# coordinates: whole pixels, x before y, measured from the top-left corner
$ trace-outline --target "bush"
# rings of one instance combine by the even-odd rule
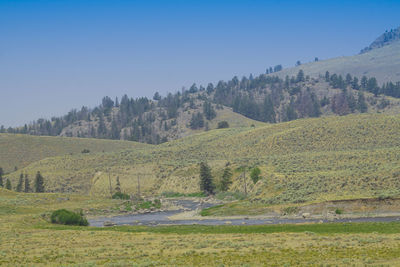
[[[145,209],[149,209],[153,208],[160,209],[161,207],[161,201],[158,199],[153,200],[155,201],[144,201],[137,203],[136,204],[135,209],[138,210]]]
[[[338,208],[335,210],[335,213],[339,215],[342,214],[343,214],[343,210],[342,210]]]
[[[299,210],[299,208],[298,207],[290,206],[291,207],[287,207],[283,208],[282,212],[284,215],[288,215],[297,213]]]
[[[55,211],[51,214],[51,222],[57,224],[72,225],[87,226],[89,225],[88,221],[84,218],[82,213],[77,213],[64,209],[60,209]]]
[[[112,195],[112,199],[119,199],[126,200],[130,199],[130,196],[127,194],[121,192],[117,192]]]
[[[225,128],[229,128],[229,125],[227,121],[220,121],[222,122],[218,122],[217,128],[220,129]]]
[[[261,171],[258,167],[254,167],[256,168],[253,168],[250,174],[250,176],[254,184],[255,184],[259,181],[260,177]]]
[[[88,149],[84,149],[80,152],[84,154],[85,153],[90,153],[90,150]]]

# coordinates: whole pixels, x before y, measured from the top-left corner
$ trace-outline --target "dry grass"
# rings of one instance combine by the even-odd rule
[[[91,153],[98,153],[116,151],[127,149],[132,149],[146,146],[145,144],[123,141],[76,138],[58,137],[40,136],[34,136],[18,134],[0,134],[0,165],[4,170],[6,172],[14,171],[14,167],[21,168],[25,167],[30,164],[45,158],[63,155],[80,154],[85,149],[89,149]]]
[[[140,175],[142,192],[149,195],[159,194],[165,191],[172,191],[185,193],[198,192],[198,162],[208,161],[216,178],[220,176],[225,165],[229,162],[232,169],[242,166],[260,166],[262,179],[255,185],[247,178],[247,186],[252,199],[271,204],[304,202],[365,197],[398,196],[400,192],[399,176],[400,172],[400,116],[396,116],[364,114],[313,119],[306,119],[254,128],[246,127],[216,130],[197,134],[156,146],[146,146],[111,153],[67,155],[49,158],[36,162],[23,169],[32,178],[38,169],[43,173],[48,190],[99,194],[104,195],[109,193],[108,173],[111,173],[112,188],[118,175],[120,179],[122,188],[126,193],[134,193],[137,189],[137,176]],[[243,191],[243,181],[239,179],[240,171],[235,171],[231,191]],[[15,185],[19,172],[10,175]]]
[[[0,189],[0,266],[92,266],[100,265],[113,266],[258,266],[262,265],[275,266],[284,266],[357,265],[382,265],[393,266],[399,264],[400,246],[400,234],[396,232],[397,224],[381,224],[376,234],[369,230],[362,232],[364,227],[355,225],[350,232],[335,232],[335,225],[328,225],[327,231],[318,232],[326,226],[315,225],[316,233],[312,232],[313,225],[304,226],[308,231],[303,230],[297,231],[295,226],[288,226],[286,231],[273,232],[252,231],[252,227],[245,226],[235,229],[229,226],[222,226],[214,230],[208,227],[204,234],[195,227],[178,227],[150,228],[127,227],[103,229],[76,227],[53,226],[43,220],[41,214],[63,207],[74,210],[83,207],[87,209],[102,209],[115,203],[111,200],[63,194],[19,194]],[[387,227],[387,233],[383,231]]]

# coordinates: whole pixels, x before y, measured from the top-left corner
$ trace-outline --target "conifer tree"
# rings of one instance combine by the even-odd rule
[[[266,98],[265,96],[264,102],[262,108],[262,120],[266,122],[275,123],[276,121],[274,107],[271,96],[269,94]]]
[[[19,181],[17,185],[16,190],[18,192],[22,192],[22,191],[24,176],[22,172],[20,175]]]
[[[297,82],[303,82],[305,81],[305,77],[304,72],[303,70],[299,70],[299,71],[296,78]]]
[[[214,194],[215,187],[212,180],[211,170],[209,166],[205,163],[203,162],[201,163],[200,164],[200,187],[201,191],[202,191],[208,195],[210,195]]]
[[[25,182],[24,191],[25,193],[29,193],[31,191],[30,187],[30,183],[28,177],[27,173],[26,175],[25,173]]]
[[[232,173],[229,167],[228,167],[224,169],[224,173],[223,173],[220,186],[221,191],[227,191],[232,183],[231,177],[232,179]]]
[[[0,187],[3,187],[4,186],[3,181],[3,175],[4,173],[2,168],[0,166]]]
[[[12,190],[12,188],[11,181],[8,179],[7,178],[6,185],[6,189],[11,190]]]
[[[329,71],[326,71],[325,76],[326,83],[327,82],[331,81],[330,80],[330,75]]]
[[[116,179],[116,184],[115,191],[121,193],[121,187],[119,177],[118,175]]]
[[[39,170],[36,175],[35,182],[35,191],[38,193],[43,193],[44,191],[44,180]]]
[[[362,113],[363,113],[367,112],[368,108],[367,103],[366,105],[364,94],[361,92],[359,92],[358,95],[357,105],[357,109]]]

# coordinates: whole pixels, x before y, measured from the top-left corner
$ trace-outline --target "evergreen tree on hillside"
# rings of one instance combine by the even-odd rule
[[[119,177],[118,175],[116,179],[116,184],[115,191],[121,193],[121,187]]]
[[[207,120],[211,120],[215,118],[216,117],[216,113],[211,103],[207,101],[205,102],[204,103],[203,108],[203,112]]]
[[[24,176],[22,172],[20,175],[19,181],[17,185],[16,190],[18,192],[22,192],[23,186]]]
[[[305,77],[304,72],[303,70],[299,70],[298,74],[297,75],[296,81],[299,82],[303,82],[305,81]]]
[[[28,177],[27,173],[26,175],[25,173],[25,177],[24,186],[25,184],[24,188],[24,192],[26,193],[29,193],[31,191],[30,184]]]
[[[232,179],[232,173],[229,167],[227,167],[226,169],[225,167],[221,180],[220,187],[221,191],[228,191],[229,187],[232,183],[231,177]]]
[[[352,76],[348,73],[346,76],[345,83],[346,81],[346,85],[351,85],[351,84],[353,80]]]
[[[378,95],[379,91],[379,89],[376,78],[373,77],[369,79],[367,83],[367,87],[366,89],[367,91],[372,93],[376,96]]]
[[[297,113],[294,106],[294,102],[292,99],[289,104],[286,108],[284,116],[284,121],[291,121],[297,119],[298,117]]]
[[[360,89],[359,82],[358,78],[356,77],[354,77],[354,78],[351,85],[354,90],[358,90]]]
[[[329,71],[326,71],[325,76],[325,81],[328,82],[330,81],[330,75]]]
[[[368,111],[368,107],[365,101],[365,98],[363,93],[362,92],[358,92],[357,109],[362,113],[364,113]]]
[[[112,120],[111,127],[111,138],[117,140],[121,139],[120,138],[120,131],[119,129],[116,121],[115,118]]]
[[[192,117],[190,121],[190,128],[193,129],[198,129],[204,127],[204,121],[203,114],[199,112],[200,113],[194,114],[192,114]]]
[[[0,166],[0,187],[3,187],[4,186],[3,181],[3,176],[4,172],[2,168]]]
[[[207,86],[206,91],[209,96],[214,90],[214,85],[211,83],[210,82]]]
[[[12,190],[12,187],[10,179],[7,179],[6,184],[6,189],[11,190]]]
[[[205,163],[204,162],[200,163],[200,190],[205,193],[205,194],[210,195],[214,194],[215,187],[212,180],[211,170],[209,166]]]
[[[160,96],[159,92],[156,92],[153,97],[153,100],[157,101],[161,100],[161,96]]]
[[[45,191],[44,186],[44,180],[39,170],[36,175],[35,182],[35,192],[39,193],[43,193]]]
[[[99,121],[97,131],[98,136],[100,137],[104,137],[106,134],[107,129],[106,128],[104,120],[104,117],[102,113],[99,116]]]
[[[273,123],[277,122],[276,121],[276,115],[274,109],[274,107],[271,96],[269,94],[266,98],[265,96],[264,102],[262,108],[262,114],[261,116],[263,121]]]
[[[368,78],[365,76],[364,75],[361,79],[361,88],[362,90],[366,90],[368,82]]]

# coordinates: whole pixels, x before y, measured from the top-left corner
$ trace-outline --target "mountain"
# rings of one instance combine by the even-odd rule
[[[376,39],[371,45],[361,50],[360,54],[365,53],[374,49],[383,47],[384,46],[400,41],[400,27],[396,28],[398,29],[392,29],[389,31],[387,31]]]
[[[137,191],[137,180],[140,179],[141,192],[146,195],[156,195],[165,192],[179,192],[186,193],[199,191],[199,163],[206,160],[210,166],[217,185],[224,169],[228,166],[233,172],[233,183],[230,187],[230,192],[243,192],[243,180],[240,176],[246,169],[248,173],[254,166],[261,169],[261,180],[255,184],[247,177],[247,188],[250,199],[272,204],[292,203],[366,197],[395,196],[400,195],[400,134],[400,117],[381,114],[359,114],[354,115],[304,119],[261,126],[210,130],[158,145],[144,145],[108,153],[68,154],[43,159],[32,163],[22,169],[7,175],[15,186],[21,172],[33,177],[38,170],[44,175],[47,190],[57,192],[77,192],[85,194],[109,195],[109,177],[114,188],[118,176],[123,191],[134,195]],[[20,150],[21,157],[25,152]]]
[[[292,68],[288,68],[273,74],[283,78],[287,75],[291,76],[295,75],[301,69],[306,73],[312,77],[323,76],[327,70],[328,72],[339,74],[344,76],[348,73],[359,78],[363,76],[371,77],[375,77],[381,85],[382,84],[388,82],[400,82],[400,27],[385,33],[374,41],[370,46],[362,50],[360,54],[352,56],[340,57],[303,64]]]

